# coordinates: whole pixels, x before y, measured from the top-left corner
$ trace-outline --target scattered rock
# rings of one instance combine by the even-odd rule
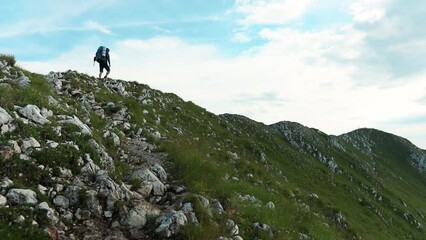
[[[150,167],[150,170],[157,176],[160,181],[165,182],[167,181],[167,174],[165,170],[164,170],[162,166],[157,163],[154,164],[154,165]]]
[[[347,228],[347,225],[344,217],[341,213],[337,213],[333,216],[333,220],[337,223],[336,224],[342,227]]]
[[[272,237],[274,236],[272,230],[270,226],[266,224],[259,223],[255,222],[257,223],[252,224],[252,227],[257,234],[258,236],[262,232],[266,233],[270,238],[274,238]]]
[[[17,84],[19,88],[23,88],[27,87],[31,85],[31,82],[29,78],[28,77],[24,75],[25,76],[22,76],[17,79],[16,80]]]
[[[40,143],[35,139],[32,137],[22,140],[22,143],[21,148],[22,152],[27,153],[32,151],[32,149],[39,148],[41,147]]]
[[[13,205],[19,204],[23,204],[36,205],[38,202],[37,198],[37,194],[33,191],[29,189],[10,189],[7,194],[6,196],[8,200],[9,203]]]
[[[86,198],[87,206],[91,213],[98,216],[101,216],[102,212],[102,207],[97,196],[97,192],[94,190],[90,190],[86,191]]]
[[[69,205],[71,206],[75,206],[79,204],[80,203],[81,195],[83,188],[79,186],[71,185],[66,188],[64,192],[64,196],[69,200]]]
[[[92,130],[85,124],[76,116],[74,115],[73,117],[64,115],[59,115],[58,118],[63,120],[59,120],[58,122],[64,124],[71,124],[75,125],[80,128],[82,133],[88,135],[92,136]]]
[[[53,203],[57,206],[63,208],[63,209],[67,209],[68,208],[70,203],[69,199],[62,195],[56,195],[54,199],[53,198]]]
[[[156,219],[157,227],[155,231],[159,236],[166,238],[168,238],[175,234],[179,231],[180,227],[186,225],[187,221],[187,219],[185,215],[182,211],[177,211],[173,210],[169,212],[168,212]]]
[[[39,192],[43,194],[44,195],[46,195],[48,190],[50,190],[48,188],[40,184],[38,184],[37,188]]]
[[[12,121],[13,119],[8,113],[6,110],[0,107],[0,126],[8,123]]]
[[[120,222],[121,225],[125,227],[132,228],[138,228],[143,227],[146,223],[147,222],[146,215],[146,210],[140,207],[135,207],[131,209],[130,209],[125,216],[124,215],[122,219]]]
[[[213,213],[218,214],[222,214],[224,212],[224,208],[223,207],[219,201],[215,199],[213,199],[211,205],[211,209]]]
[[[43,202],[37,205],[37,209],[43,210],[46,211],[46,217],[54,224],[56,224],[59,220],[57,216],[56,216],[57,214],[55,210],[49,207],[48,203],[47,202]]]
[[[100,171],[100,168],[94,163],[89,154],[85,154],[85,160],[86,162],[84,166],[82,167],[81,172],[84,174],[90,175],[94,175],[97,174],[98,171]]]
[[[226,223],[227,228],[230,230],[230,236],[235,236],[239,234],[239,228],[237,224],[231,219],[228,219]]]
[[[106,151],[104,147],[100,145],[93,139],[92,139],[90,140],[89,141],[89,145],[98,153],[101,158],[101,165],[102,169],[112,172],[115,168],[115,165],[113,160]]]
[[[158,179],[156,175],[146,168],[142,168],[133,172],[132,176],[131,174],[131,179],[138,179],[142,181],[142,188],[137,191],[142,194],[145,197],[150,196],[148,195],[153,194],[155,196],[163,196],[166,190],[166,188],[164,184]]]
[[[13,185],[13,181],[6,177],[4,177],[2,181],[0,183],[0,193],[1,195],[5,195],[8,189],[12,187]]]
[[[90,211],[86,210],[82,210],[81,208],[78,208],[75,214],[75,217],[79,220],[86,220],[90,219],[91,215]]]
[[[194,210],[192,206],[192,203],[188,202],[183,205],[182,210],[187,218],[188,222],[194,224],[198,224],[199,222],[195,214]]]
[[[26,118],[36,123],[42,125],[51,123],[50,122],[50,121],[41,115],[40,110],[37,106],[33,105],[28,105],[18,111],[20,112],[19,113]]]
[[[14,222],[20,224],[18,223],[23,223],[24,222],[26,218],[22,215],[19,215],[17,218],[17,220],[16,218]]]
[[[112,136],[114,146],[118,147],[119,145],[120,147],[120,139],[117,134],[113,133],[111,133],[111,138]]]
[[[271,209],[275,209],[275,204],[274,203],[270,201],[271,202],[269,202],[265,205],[266,207]]]
[[[7,203],[7,198],[2,195],[0,195],[0,207],[4,207]]]

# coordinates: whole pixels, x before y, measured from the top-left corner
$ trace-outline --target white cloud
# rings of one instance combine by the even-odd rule
[[[86,22],[84,26],[85,26],[85,28],[99,31],[105,34],[110,34],[112,33],[111,30],[104,26],[103,26],[100,24],[94,21],[90,21]]]
[[[26,12],[19,12],[24,16],[22,20],[12,23],[6,21],[4,25],[0,23],[2,30],[0,33],[0,38],[5,38],[24,35],[28,35],[36,33],[41,33],[71,30],[84,30],[88,27],[102,31],[109,31],[101,26],[97,26],[94,22],[87,22],[85,28],[73,26],[67,23],[67,21],[85,13],[89,11],[94,11],[105,7],[116,1],[114,0],[80,0],[76,1],[70,0],[55,1],[49,0],[44,1],[29,3],[31,7],[18,9],[21,11],[28,11]]]
[[[240,20],[240,23],[244,25],[263,24],[280,24],[295,20],[301,17],[307,10],[312,4],[315,0],[265,0],[261,1],[253,0],[236,0],[235,9],[236,12],[246,15],[244,19]]]
[[[418,60],[426,58],[426,29],[418,26],[426,14],[426,2],[422,1],[382,0],[359,0],[353,2],[350,6],[348,11],[352,14],[353,20],[352,26],[354,30],[364,33],[364,39],[359,47],[360,53],[354,63],[362,68],[362,79],[377,73],[381,76],[387,76],[387,78],[381,78],[390,82],[399,81],[411,75],[415,75],[422,71],[426,68],[426,63]]]
[[[233,39],[231,39],[235,42],[244,43],[250,42],[252,39],[249,35],[249,34],[245,32],[240,31],[235,33],[234,34]]]
[[[385,15],[385,4],[389,1],[385,0],[359,0],[350,5],[350,12],[353,16],[355,21],[357,22],[366,23],[373,23],[382,19]]]
[[[18,64],[23,67],[31,71],[43,74],[47,74],[51,71],[59,71],[76,70],[82,73],[93,75],[97,74],[98,68],[93,65],[93,58],[95,54],[97,47],[90,47],[95,46],[95,42],[88,41],[83,45],[78,45],[74,47],[69,51],[62,54],[52,59],[43,61],[21,61],[20,62],[18,58]]]
[[[222,113],[226,112],[242,114],[258,121],[270,123],[286,120],[296,121],[332,134],[339,134],[361,127],[374,127],[410,138],[414,132],[409,130],[388,125],[386,130],[382,127],[385,122],[415,113],[426,114],[424,107],[419,101],[425,95],[422,74],[405,78],[400,84],[389,85],[385,88],[379,85],[356,86],[353,76],[360,69],[345,60],[350,60],[358,54],[357,50],[363,39],[362,34],[348,27],[340,29],[311,32],[303,32],[292,29],[264,29],[260,34],[268,43],[250,50],[238,56],[232,57],[224,57],[217,48],[210,45],[194,45],[173,37],[159,37],[146,40],[134,39],[124,40],[110,46],[112,66],[111,77],[141,82],[163,91],[176,93],[186,100],[190,100],[215,113]],[[87,46],[94,45],[86,43],[59,57],[43,63],[31,62],[22,62],[21,65],[29,70],[46,73],[50,71],[73,69],[96,76],[98,69],[90,64],[95,50]],[[424,125],[411,126],[426,132]]]

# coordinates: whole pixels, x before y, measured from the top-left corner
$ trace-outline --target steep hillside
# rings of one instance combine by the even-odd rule
[[[226,114],[217,116],[190,102],[186,102],[174,94],[160,92],[140,83],[111,79],[104,81],[73,71],[58,73],[52,72],[45,76],[31,73],[15,66],[13,57],[0,55],[0,239],[262,239],[423,239],[426,211],[426,152],[416,147],[405,139],[373,129],[361,129],[339,136],[332,136],[293,122],[281,122],[269,126],[238,115]]]

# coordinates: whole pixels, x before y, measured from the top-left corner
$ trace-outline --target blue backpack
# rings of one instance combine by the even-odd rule
[[[102,62],[106,62],[107,60],[107,48],[103,46],[101,46],[97,49],[95,58],[98,63]]]

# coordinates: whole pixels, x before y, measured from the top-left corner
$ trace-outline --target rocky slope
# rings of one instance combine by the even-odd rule
[[[9,221],[11,226],[27,222],[32,225],[43,227],[52,239],[142,239],[167,238],[178,233],[179,227],[189,223],[198,224],[193,208],[192,202],[186,199],[187,191],[185,187],[168,181],[168,175],[162,166],[167,158],[167,154],[158,150],[157,146],[148,142],[146,136],[156,139],[162,139],[161,133],[152,128],[142,128],[130,122],[132,115],[125,106],[120,106],[114,102],[97,102],[93,93],[72,86],[72,81],[84,81],[89,86],[102,85],[106,92],[132,98],[142,105],[151,105],[155,100],[160,106],[171,100],[162,98],[153,91],[143,89],[143,95],[136,97],[125,90],[129,85],[124,82],[110,80],[101,84],[93,78],[80,79],[77,73],[70,71],[66,73],[51,73],[41,80],[49,84],[55,97],[49,95],[41,101],[48,100],[44,108],[28,103],[20,106],[11,101],[14,107],[7,109],[0,107],[0,119],[2,142],[0,153],[2,161],[0,206],[2,210],[3,221]],[[31,88],[34,83],[21,71],[17,72],[5,62],[0,62],[0,66],[5,76],[0,80],[2,92],[15,88]],[[197,195],[208,211],[223,211],[219,201]],[[94,130],[89,113],[96,114],[95,119],[104,122],[104,128]],[[11,218],[6,212],[25,205],[23,213]],[[147,231],[140,230],[146,225],[151,217],[153,227]],[[117,151],[111,157],[104,144]],[[123,171],[117,173],[118,167],[124,167]],[[72,101],[74,106],[67,104],[68,99]],[[149,114],[148,110],[143,110],[143,114]],[[7,233],[5,237],[15,238]]]
[[[268,126],[237,115],[215,115],[174,95],[154,90],[143,84],[112,79],[102,82],[92,77],[72,71],[61,73],[52,72],[45,76],[30,73],[0,58],[0,239],[90,239],[375,239],[421,239],[424,234],[426,200],[426,152],[416,147],[405,139],[373,129],[361,129],[339,136],[329,136],[319,131],[291,122],[282,122]]]

